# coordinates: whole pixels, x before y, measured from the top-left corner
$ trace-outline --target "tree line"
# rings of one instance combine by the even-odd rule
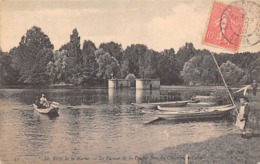
[[[143,44],[133,44],[123,49],[121,44],[112,41],[107,43],[101,43],[98,48],[91,40],[84,40],[82,47],[80,37],[77,29],[73,29],[72,33],[68,42],[61,46],[58,50],[54,50],[54,47],[49,38],[40,28],[34,26],[26,32],[26,33],[21,39],[18,46],[13,48],[8,52],[3,52],[0,48],[0,83],[3,85],[22,85],[26,84],[33,85],[46,85],[64,83],[78,85],[85,85],[89,86],[107,84],[107,79],[114,78],[125,78],[128,74],[132,74],[139,78],[157,78],[161,80],[161,84],[166,85],[219,85],[223,84],[219,73],[209,50],[203,50],[195,49],[192,43],[185,43],[177,52],[172,48],[157,52]],[[224,53],[214,54],[228,84],[234,85],[251,83],[253,79],[260,81],[260,52],[255,53],[246,52],[233,54]]]

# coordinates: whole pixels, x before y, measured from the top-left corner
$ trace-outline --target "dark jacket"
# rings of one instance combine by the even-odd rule
[[[247,119],[250,111],[250,107],[248,103],[244,104],[245,108],[244,109],[244,113],[243,118]]]

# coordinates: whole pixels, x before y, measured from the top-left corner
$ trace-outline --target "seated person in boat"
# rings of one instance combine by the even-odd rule
[[[40,99],[40,103],[43,108],[48,108],[50,105],[45,95],[43,93],[42,96]]]
[[[240,98],[240,107],[239,112],[237,116],[236,125],[237,126],[241,129],[240,130],[244,132],[246,128],[247,120],[248,122],[248,116],[250,111],[250,107],[248,103],[249,102],[247,97],[243,96],[241,97]]]
[[[38,96],[36,96],[34,103],[38,108],[43,108],[42,103],[41,105],[40,100]]]

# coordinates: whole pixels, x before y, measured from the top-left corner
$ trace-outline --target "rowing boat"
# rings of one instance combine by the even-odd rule
[[[190,102],[186,105],[189,107],[206,107],[215,106],[216,104],[216,102],[194,102],[196,103],[192,102]]]
[[[206,96],[197,95],[191,99],[193,100],[197,100],[201,102],[205,102],[212,101],[214,98],[214,96]]]
[[[144,109],[157,109],[158,104],[159,105],[161,106],[172,107],[183,107],[188,105],[186,104],[190,101],[173,101],[169,102],[163,102],[147,103],[133,103],[131,104],[139,108]]]
[[[235,108],[233,105],[228,105],[224,106],[218,106],[214,107],[197,109],[193,110],[174,111],[163,111],[165,112],[160,111],[155,113],[155,115],[159,118],[174,120],[190,120],[194,119],[213,118],[217,118],[222,117],[230,113],[231,110]]]
[[[55,102],[51,102],[53,103],[50,103],[50,107],[48,108],[37,108],[39,107],[35,104],[33,104],[34,109],[38,112],[42,114],[44,114],[57,113],[59,109],[59,103]]]
[[[233,105],[229,104],[227,105],[218,106],[200,107],[202,106],[192,107],[189,106],[185,107],[163,107],[159,105],[157,107],[158,110],[161,111],[171,112],[186,111],[195,111],[206,110],[215,109],[219,109],[229,107]]]

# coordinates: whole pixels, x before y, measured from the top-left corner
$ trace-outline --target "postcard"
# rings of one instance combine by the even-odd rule
[[[259,149],[260,123],[260,95],[259,91],[260,71],[260,0],[94,0],[0,0],[0,164],[21,164],[38,163],[42,164],[101,163],[121,164],[144,163],[206,163],[260,163]]]

